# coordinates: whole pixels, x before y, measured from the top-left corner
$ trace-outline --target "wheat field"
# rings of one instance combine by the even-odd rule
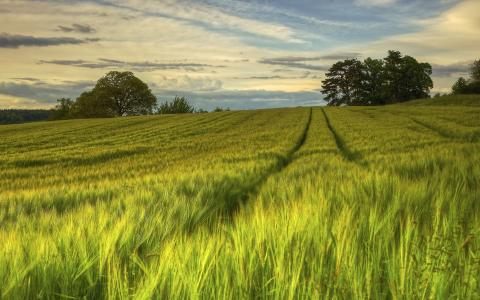
[[[467,105],[424,105],[417,103],[381,107],[295,108],[180,115],[44,122],[0,126],[0,297],[4,299],[295,299],[480,299],[480,106]]]

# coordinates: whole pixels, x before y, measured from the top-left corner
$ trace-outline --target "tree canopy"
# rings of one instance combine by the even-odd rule
[[[479,60],[475,60],[472,64],[470,68],[470,72],[471,80],[476,82],[480,81],[480,58]]]
[[[348,59],[350,60],[341,61],[334,64],[326,74],[327,79],[323,83],[323,93],[326,94],[325,99],[332,105],[346,104],[351,105],[356,103],[360,100],[361,92],[359,89],[360,85],[357,81],[361,81],[361,70],[362,66],[361,62],[355,59]]]
[[[93,105],[97,108],[96,113],[105,116],[116,116],[139,115],[152,113],[156,100],[148,86],[131,72],[125,72],[111,71],[103,77],[98,80],[96,85],[92,91],[82,94],[84,101],[79,101],[77,104],[80,112],[84,109],[83,104]],[[91,111],[91,106],[85,109],[89,112]]]
[[[414,58],[410,56],[403,56],[399,51],[389,51],[388,56],[382,60],[378,59],[367,58],[362,62],[356,59],[349,59],[335,63],[326,74],[326,78],[322,83],[322,93],[326,95],[325,100],[327,100],[329,105],[377,105],[407,101],[412,99],[416,99],[428,97],[430,90],[433,86],[433,82],[431,78],[432,68],[430,64],[426,63],[420,63]]]
[[[74,101],[69,98],[62,98],[57,100],[57,104],[49,117],[50,119],[55,120],[66,119],[70,117],[70,114],[75,103]]]
[[[470,78],[466,79],[464,77],[460,77],[455,83],[452,87],[452,94],[480,94],[480,60],[475,60],[470,66]]]
[[[157,112],[160,114],[174,114],[189,113],[193,113],[194,111],[194,107],[189,103],[185,97],[180,97],[176,96],[173,100],[174,101],[170,102],[166,101],[159,106]]]
[[[156,104],[156,98],[152,93],[148,86],[131,72],[125,72],[111,71],[97,81],[96,85],[92,90],[83,92],[75,101],[66,98],[58,99],[57,104],[52,115],[51,119],[82,118],[108,117],[151,114]]]
[[[0,109],[0,125],[7,124],[23,123],[28,122],[40,121],[44,121],[50,118],[52,110],[35,109]]]

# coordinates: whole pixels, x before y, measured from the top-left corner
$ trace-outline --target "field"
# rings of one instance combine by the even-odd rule
[[[61,298],[68,299],[185,299],[224,299],[257,298],[288,299],[324,298],[345,299],[480,299],[480,108],[469,99],[465,103],[424,105],[420,102],[382,107],[300,108],[222,112],[218,113],[45,122],[0,126],[0,297],[6,299]]]

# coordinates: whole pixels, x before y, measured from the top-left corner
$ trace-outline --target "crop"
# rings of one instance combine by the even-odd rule
[[[0,297],[7,299],[48,298],[127,298],[140,299],[163,298],[258,298],[303,299],[307,298],[372,299],[390,298],[401,299],[434,298],[474,299],[480,297],[480,145],[480,108],[469,106],[428,106],[403,104],[383,107],[302,108],[225,112],[195,115],[130,117],[126,118],[44,122],[0,127]]]

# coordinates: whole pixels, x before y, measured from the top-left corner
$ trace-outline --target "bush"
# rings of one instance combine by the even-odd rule
[[[220,107],[216,107],[213,111],[213,112],[217,112],[230,111],[230,108],[227,107],[226,109]]]

